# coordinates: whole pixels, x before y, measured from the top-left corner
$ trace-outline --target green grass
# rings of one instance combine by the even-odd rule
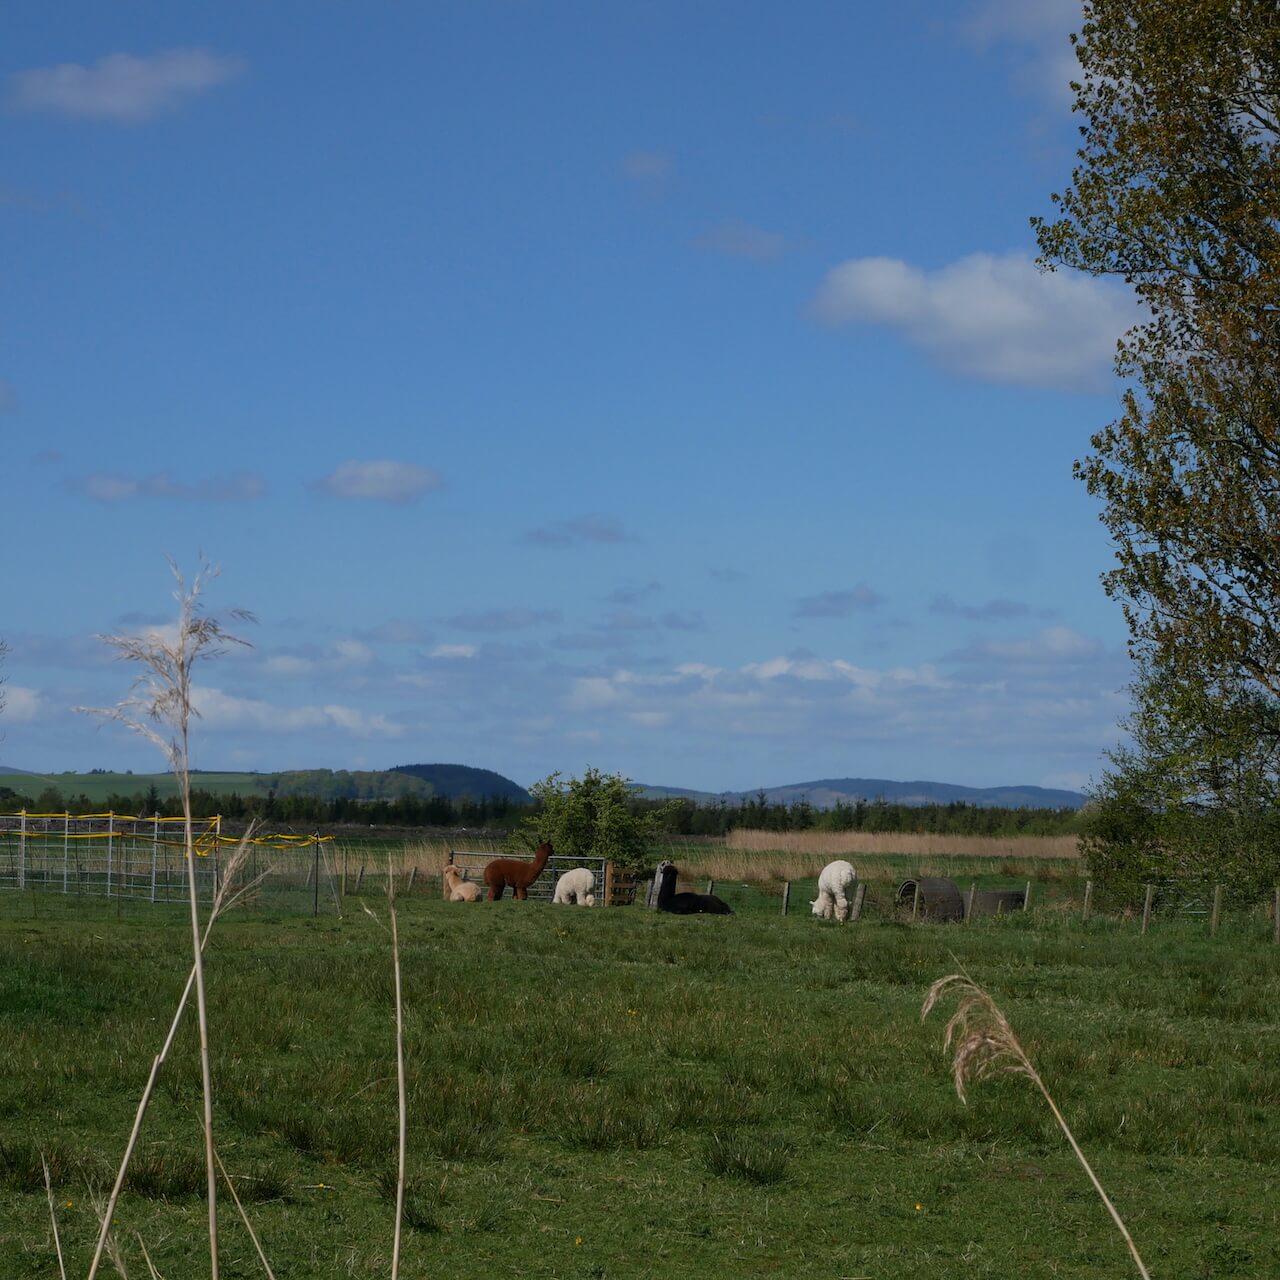
[[[410,1141],[404,1275],[459,1277],[875,1276],[1090,1277],[1131,1275],[1127,1253],[1041,1103],[1024,1080],[991,1080],[958,1102],[941,1049],[942,1018],[921,1027],[917,1011],[928,982],[962,963],[1000,1001],[1134,1233],[1154,1275],[1192,1279],[1280,1274],[1273,1204],[1280,1181],[1280,970],[1264,924],[1235,919],[1212,941],[1201,923],[1171,922],[1143,940],[1132,923],[1078,922],[1052,911],[958,926],[907,927],[876,918],[841,929],[796,910],[784,921],[769,896],[716,884],[745,908],[733,919],[507,904],[462,908],[419,894],[401,901]],[[207,957],[220,1149],[281,1276],[386,1276],[391,1252],[396,1122],[388,936],[350,903],[346,919],[230,916],[218,926]],[[39,1158],[49,1159],[70,1274],[85,1274],[95,1226],[85,1186],[109,1183],[141,1086],[188,970],[182,910],[44,898],[4,894],[0,909],[0,1277],[56,1276]],[[189,1026],[163,1078],[118,1220],[126,1255],[145,1274],[133,1232],[141,1232],[162,1275],[195,1275],[203,1221],[197,1054]],[[258,1275],[243,1229],[226,1213],[224,1276]]]

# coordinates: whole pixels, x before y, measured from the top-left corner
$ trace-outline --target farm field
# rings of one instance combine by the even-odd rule
[[[1143,939],[1131,924],[1079,921],[1052,909],[958,926],[906,926],[875,917],[842,929],[726,884],[739,916],[688,918],[524,904],[451,906],[428,889],[400,899],[410,1107],[405,1277],[903,1276],[1092,1277],[1134,1274],[1122,1242],[1028,1082],[1002,1078],[974,1086],[966,1107],[956,1098],[941,1043],[946,1009],[921,1026],[918,1011],[929,982],[961,964],[1000,1001],[1128,1223],[1154,1276],[1194,1278],[1280,1274],[1276,1200],[1280,1182],[1280,964],[1265,922],[1233,919],[1211,940],[1200,923],[1170,921]],[[394,1196],[395,1075],[389,937],[359,906],[387,914],[376,892],[333,916],[229,914],[207,950],[220,1150],[281,1277],[388,1275]],[[0,1277],[57,1276],[40,1160],[49,1159],[69,1274],[85,1274],[96,1228],[86,1188],[109,1183],[144,1079],[188,971],[186,923],[181,909],[14,893],[0,894]],[[131,1272],[145,1273],[137,1232],[163,1276],[196,1274],[204,1215],[195,1034],[188,1025],[160,1087],[117,1225]],[[230,1204],[223,1216],[225,1277],[261,1274]]]

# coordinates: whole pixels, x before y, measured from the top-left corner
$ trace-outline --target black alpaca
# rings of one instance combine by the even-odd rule
[[[732,909],[720,898],[712,894],[701,894],[689,892],[675,893],[678,871],[671,861],[663,861],[657,866],[656,875],[658,884],[656,902],[657,910],[678,914],[733,914]]]

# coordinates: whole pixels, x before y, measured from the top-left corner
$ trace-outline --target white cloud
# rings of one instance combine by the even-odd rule
[[[980,0],[960,23],[961,36],[966,42],[984,51],[1001,45],[1010,48],[1015,56],[1015,83],[1025,91],[1038,94],[1057,107],[1069,107],[1071,100],[1070,81],[1079,78],[1080,70],[1069,36],[1080,29],[1083,17],[1081,0]]]
[[[1042,272],[1027,255],[1013,252],[1002,255],[975,253],[931,272],[894,258],[874,257],[849,260],[828,272],[811,306],[816,318],[832,326],[859,322],[891,328],[945,369],[988,381],[1092,391],[1106,386],[1118,338],[1140,318],[1132,296],[1120,286],[1072,273]]]
[[[476,646],[468,644],[439,644],[432,649],[430,656],[434,658],[447,659],[470,659],[475,657],[478,651]]]
[[[730,220],[713,226],[694,242],[695,246],[730,256],[741,257],[757,261],[767,261],[775,259],[782,255],[786,248],[786,238],[782,233],[770,232],[749,224],[734,220]]]
[[[335,646],[335,651],[338,657],[343,663],[353,665],[364,665],[371,661],[374,655],[369,646],[358,640],[351,639],[338,642]]]
[[[282,706],[258,699],[238,697],[213,687],[202,687],[193,691],[193,705],[205,726],[212,729],[236,730],[251,729],[266,733],[288,733],[339,728],[357,736],[398,736],[403,730],[384,716],[337,704]]]
[[[72,117],[95,118],[130,123],[143,121],[176,106],[181,101],[230,80],[245,70],[244,60],[195,48],[170,50],[143,57],[125,53],[108,54],[91,66],[69,63],[13,73],[9,79],[9,102],[13,108],[26,111],[47,111]]]
[[[244,472],[192,482],[180,481],[165,472],[136,476],[105,472],[95,472],[78,481],[78,486],[87,496],[99,502],[111,504],[142,499],[167,499],[191,502],[239,502],[257,500],[266,493],[266,485],[262,477],[254,473]]]
[[[1058,625],[1047,627],[1032,635],[1021,639],[1003,641],[981,641],[948,655],[949,660],[963,662],[984,662],[1022,664],[1062,664],[1094,661],[1102,655],[1103,647],[1099,642],[1083,635],[1068,626]]]
[[[33,722],[42,716],[45,710],[43,698],[38,690],[18,685],[5,685],[0,690],[0,697],[4,702],[3,719],[15,722]]]
[[[338,499],[357,499],[383,502],[394,505],[403,505],[415,502],[425,494],[443,487],[442,477],[433,469],[413,463],[388,460],[352,460],[341,464],[318,484],[321,489]]]

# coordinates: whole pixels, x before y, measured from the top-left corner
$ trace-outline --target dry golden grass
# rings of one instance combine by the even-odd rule
[[[731,850],[833,857],[859,855],[924,855],[936,857],[992,857],[1024,859],[1072,859],[1078,857],[1078,838],[1074,835],[1050,836],[990,837],[927,833],[902,833],[826,832],[810,831],[781,833],[737,828],[724,837],[724,848]]]

